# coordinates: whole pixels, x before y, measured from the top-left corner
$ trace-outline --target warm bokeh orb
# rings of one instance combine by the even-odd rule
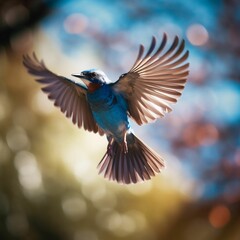
[[[191,24],[187,30],[187,36],[190,43],[197,46],[201,46],[206,44],[209,38],[209,35],[207,30],[203,25],[197,24]]]

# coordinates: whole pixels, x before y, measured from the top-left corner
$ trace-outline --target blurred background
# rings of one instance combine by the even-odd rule
[[[43,239],[78,240],[125,240],[129,239],[146,240],[240,240],[240,133],[239,129],[240,115],[240,5],[238,0],[184,0],[133,1],[89,0],[76,1],[70,0],[11,0],[0,2],[0,239],[6,240],[13,239],[39,240]],[[49,69],[57,73],[68,77],[73,73],[92,68],[100,68],[114,81],[123,73],[128,71],[134,62],[137,54],[139,44],[149,45],[153,34],[161,41],[163,32],[167,33],[170,39],[177,35],[186,40],[186,46],[190,51],[190,75],[184,92],[178,103],[173,106],[174,111],[156,122],[142,127],[133,126],[136,134],[165,158],[167,167],[161,174],[149,181],[135,185],[126,186],[111,182],[98,175],[96,167],[106,150],[107,142],[105,138],[79,129],[56,108],[40,90],[41,86],[34,81],[32,76],[28,75],[22,64],[22,55],[35,51],[38,57],[44,60]]]

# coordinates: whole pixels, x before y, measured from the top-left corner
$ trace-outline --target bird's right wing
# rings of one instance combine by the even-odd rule
[[[71,118],[73,123],[76,124],[79,128],[82,127],[86,130],[103,135],[103,131],[99,128],[96,122],[93,117],[92,112],[86,98],[86,90],[77,85],[78,83],[64,77],[59,76],[48,70],[43,61],[39,61],[34,53],[32,58],[27,55],[23,57],[23,64],[27,69],[29,73],[37,77],[36,81],[44,85],[45,85],[41,90],[47,94],[49,99],[53,100],[55,106],[60,107],[61,111],[69,118]]]

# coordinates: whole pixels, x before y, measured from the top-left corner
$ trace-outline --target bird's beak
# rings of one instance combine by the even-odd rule
[[[75,84],[86,90],[88,90],[88,88],[86,82],[85,84],[86,80],[83,74],[81,73],[79,74],[70,74],[73,76],[78,78],[82,78],[84,80],[79,80],[82,82],[75,82]]]
[[[84,74],[82,73],[78,74],[80,73],[76,74],[70,74],[73,76],[79,78],[84,78]]]

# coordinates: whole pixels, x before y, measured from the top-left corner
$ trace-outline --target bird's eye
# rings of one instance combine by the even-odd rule
[[[93,72],[89,74],[91,78],[97,77],[95,76],[98,75],[94,72]]]

